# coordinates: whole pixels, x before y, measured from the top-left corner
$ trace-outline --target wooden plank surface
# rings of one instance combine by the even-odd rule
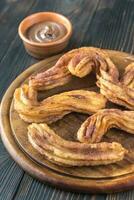
[[[27,55],[17,34],[17,27],[22,18],[32,13],[40,11],[54,11],[59,12],[67,16],[72,21],[74,29],[73,36],[67,49],[69,49],[81,46],[94,46],[113,49],[122,50],[126,51],[130,53],[134,53],[134,0],[63,0],[42,0],[38,1],[30,0],[1,0],[0,3],[0,97],[1,99],[5,91],[14,78],[26,68],[33,63],[37,62],[36,60]],[[0,141],[0,184],[0,200],[24,199],[59,199],[78,200],[83,199],[85,200],[90,199],[94,200],[96,199],[101,200],[105,199],[110,200],[134,199],[134,191],[125,192],[116,194],[104,195],[77,194],[63,191],[50,187],[35,180],[21,170],[10,157],[3,146],[3,145]]]

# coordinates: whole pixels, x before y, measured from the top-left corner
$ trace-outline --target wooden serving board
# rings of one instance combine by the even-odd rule
[[[26,171],[36,178],[66,189],[85,192],[113,192],[117,191],[126,190],[134,187],[134,136],[130,134],[124,132],[120,130],[112,129],[109,131],[103,139],[105,141],[116,141],[121,143],[125,147],[130,151],[123,161],[105,166],[83,167],[65,167],[59,166],[46,160],[44,156],[40,155],[31,145],[28,141],[27,134],[27,127],[29,124],[20,119],[18,113],[14,109],[13,94],[15,89],[25,82],[27,82],[27,79],[30,75],[39,71],[45,70],[53,66],[61,55],[59,55],[43,60],[38,63],[31,66],[19,76],[16,79],[11,85],[4,96],[1,105],[1,126],[2,132],[1,134],[3,142],[6,148],[15,161]],[[59,135],[68,140],[76,140],[76,133],[79,128],[81,124],[88,116],[83,114],[77,113],[71,113],[55,123],[54,122],[51,126]],[[95,75],[92,73],[86,77],[81,79],[74,77],[72,81],[64,86],[55,88],[44,92],[39,93],[39,99],[42,99],[57,93],[70,90],[84,88],[88,88],[91,90],[99,91],[95,84]],[[121,52],[107,50],[108,54],[119,69],[120,73],[122,73],[125,66],[134,61],[134,56]],[[114,107],[119,108],[115,105],[110,103],[109,102],[108,107]]]

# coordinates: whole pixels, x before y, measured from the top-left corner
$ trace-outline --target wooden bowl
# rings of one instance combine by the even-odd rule
[[[67,45],[72,34],[72,25],[70,21],[64,16],[60,14],[53,12],[40,12],[31,15],[25,18],[20,24],[18,30],[19,35],[22,40],[26,50],[30,55],[36,58],[41,59],[47,56],[48,56],[61,52]],[[67,31],[67,32],[64,37],[56,41],[51,42],[47,43],[41,43],[30,41],[26,36],[26,34],[25,34],[29,27],[33,26],[35,24],[44,21],[52,21],[63,24],[65,27]]]

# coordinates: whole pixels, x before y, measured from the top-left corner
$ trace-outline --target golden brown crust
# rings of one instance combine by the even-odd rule
[[[112,62],[104,51],[98,48],[90,47],[84,47],[76,49],[75,49],[64,54],[57,62],[53,67],[46,71],[30,77],[29,81],[29,85],[36,89],[37,90],[45,90],[66,84],[68,82],[69,82],[72,77],[72,75],[74,75],[78,77],[83,77],[90,73],[92,69],[95,70],[99,70],[99,68],[103,68],[104,70],[108,69],[111,76],[118,77],[118,71],[114,64]]]
[[[59,165],[78,166],[86,166],[103,165],[116,162],[122,160],[124,156],[127,151],[121,146],[121,144],[115,142],[111,143],[106,143],[106,142],[94,144],[90,144],[75,142],[73,142],[65,140],[59,136],[51,129],[45,124],[31,124],[28,128],[28,137],[30,142],[37,151],[46,156],[49,160],[53,162],[57,162]]]
[[[50,124],[51,123],[60,119],[67,114],[71,112],[78,112],[90,114],[96,112],[102,108],[104,108],[107,100],[106,99],[103,95],[97,93],[92,91],[82,90],[75,90],[58,94],[47,98],[40,102],[38,100],[37,102],[36,91],[32,90],[28,85],[24,85],[20,88],[16,89],[14,96],[14,104],[15,108],[20,115],[20,117],[24,120],[28,122],[45,122]],[[32,98],[28,95],[32,93]],[[30,93],[29,91],[30,88]]]
[[[82,142],[93,143],[100,142],[103,136],[107,131],[109,129],[113,127],[116,128],[118,128],[132,134],[134,134],[134,111],[122,111],[118,109],[103,109],[105,110],[101,110],[96,113],[88,118],[82,125],[78,131],[77,136],[78,140]]]
[[[88,118],[82,125],[77,134],[79,141],[84,143],[66,141],[60,137],[51,129],[45,124],[33,124],[28,127],[28,134],[29,140],[35,149],[47,157],[50,161],[55,162],[60,165],[75,166],[108,164],[116,162],[123,159],[126,151],[119,143],[98,143],[109,128],[114,127],[119,128],[133,134],[134,132],[134,67],[134,63],[132,63],[125,68],[124,74],[120,79],[118,70],[114,64],[104,51],[100,49],[91,47],[84,47],[70,51],[63,55],[53,67],[46,71],[30,77],[29,81],[29,85],[24,85],[20,88],[16,89],[14,96],[14,106],[22,119],[28,122],[42,122],[51,123],[60,119],[67,114],[71,112],[80,112],[89,114],[96,113]],[[100,89],[100,94],[84,90],[77,90],[61,93],[48,98],[40,102],[37,99],[37,94],[38,90],[46,90],[66,84],[71,80],[72,76],[76,76],[81,78],[89,74],[93,69],[96,73],[97,85]],[[133,111],[122,111],[118,109],[109,109],[99,110],[105,107],[107,99],[112,102],[123,106]],[[94,144],[85,144],[87,143],[96,143]]]
[[[129,64],[125,69],[125,72],[123,77],[122,78],[121,82],[126,86],[132,89],[134,89],[134,63]]]
[[[124,75],[122,79],[122,81],[115,81],[111,80],[111,78],[108,73],[102,70],[101,73],[103,75],[99,76],[98,75],[98,80],[97,84],[100,88],[100,93],[104,95],[108,100],[119,105],[121,105],[131,110],[134,110],[134,87],[132,87],[133,85],[132,76],[129,80],[128,77],[127,79],[129,72]],[[128,79],[128,83],[127,81]],[[134,76],[133,77],[134,79]]]
[[[76,49],[64,54],[52,68],[44,72],[31,77],[29,82],[30,86],[31,86],[37,90],[44,90],[52,88],[58,86],[63,85],[70,81],[70,80],[73,75],[81,78],[89,74],[92,70],[96,70],[97,84],[100,88],[100,92],[110,101],[117,104],[124,106],[130,110],[134,110],[134,63],[133,63],[126,67],[124,75],[120,81],[119,78],[119,74],[117,68],[111,60],[103,50],[97,48],[89,47],[81,47],[83,48]]]

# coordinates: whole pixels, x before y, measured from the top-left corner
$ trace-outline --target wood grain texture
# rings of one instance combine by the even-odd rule
[[[41,183],[42,182],[37,181],[33,181],[33,180],[29,175],[25,174],[22,180],[21,184],[17,193],[15,197],[15,200],[32,199],[55,200],[78,200],[82,199],[87,200],[105,200],[105,196],[103,195],[93,195],[91,196],[88,194],[75,193],[64,191],[57,189],[54,187],[50,187]]]
[[[15,1],[13,0],[0,0],[0,17],[1,21],[0,26],[1,26],[0,37],[3,38],[0,43],[0,56],[2,59],[0,63],[0,99],[14,78],[26,68],[33,63],[36,62],[34,59],[27,55],[21,43],[17,34],[17,26],[20,20],[25,16],[35,12],[42,11],[56,11],[66,15],[73,22],[74,30],[74,34],[69,45],[67,49],[78,47],[82,45],[91,45],[100,47],[107,48],[122,50],[132,53],[134,52],[134,1],[132,0],[89,0],[54,0],[56,1],[50,0],[33,1],[21,0]],[[58,199],[62,200],[67,199],[99,199],[118,200],[127,199],[132,200],[134,193],[133,191],[110,195],[106,196],[107,195],[83,195],[56,190],[56,194],[52,188],[45,185],[41,183],[43,189],[41,191],[40,188],[36,189],[36,199],[40,199],[42,193],[44,199],[48,199],[49,195],[53,194],[52,199]],[[20,183],[18,183],[17,193],[14,193],[14,185],[10,189],[10,193],[8,187],[6,187],[5,191],[0,194],[0,199],[7,199],[5,196],[6,191],[9,195],[9,199],[12,199],[12,194],[17,195],[17,200],[23,195],[24,199],[31,199],[29,194],[32,194],[33,187],[29,187],[27,195],[25,192],[18,190],[18,188],[23,188],[24,186],[21,181]],[[1,163],[4,163],[5,154],[7,154],[1,143],[0,146],[1,150],[0,155],[2,155]],[[6,164],[4,173],[6,173],[6,169],[9,170],[10,168],[11,159],[8,157],[9,162]],[[31,179],[32,184],[36,186],[36,181],[33,179]],[[0,175],[3,169],[0,164]],[[15,175],[15,171],[12,175],[12,180]],[[8,183],[7,178],[4,182]],[[11,17],[13,14],[16,17]],[[10,10],[12,13],[12,15],[10,14]],[[15,11],[18,14],[14,14]],[[29,6],[29,10],[27,9]]]
[[[18,184],[19,185],[24,174],[24,172],[19,167],[10,157],[8,153],[6,151],[2,143],[1,138],[0,141],[0,184],[1,182],[0,191],[0,199],[7,200],[8,200],[12,199],[18,188]],[[13,176],[14,174],[14,178]]]
[[[56,171],[57,172],[63,173],[63,180],[65,175],[85,178],[94,178],[97,180],[103,178],[117,177],[119,176],[128,174],[134,172],[134,162],[133,148],[134,138],[132,134],[122,133],[122,131],[114,129],[110,130],[107,135],[103,137],[103,141],[109,141],[107,142],[115,141],[121,143],[123,147],[129,150],[129,153],[124,160],[117,163],[118,164],[113,164],[105,166],[87,167],[79,167],[73,168],[63,167],[53,164],[44,158],[41,154],[36,151],[28,141],[27,132],[27,128],[29,124],[25,122],[20,118],[18,114],[14,108],[14,101],[12,101],[10,109],[10,123],[12,130],[14,136],[21,147],[31,158],[44,167],[48,166],[47,167]],[[70,113],[62,119],[49,126],[53,129],[63,138],[69,140],[75,140],[77,136],[76,135],[77,131],[83,122],[88,116],[80,113]],[[95,85],[96,80],[94,74],[90,74],[84,78],[75,78],[67,84],[44,92],[39,93],[38,98],[44,99],[55,94],[59,94],[59,93],[76,89],[86,88],[88,87],[90,91],[97,90],[96,83]],[[42,70],[46,70],[51,67],[55,65],[56,61],[59,59],[60,55],[52,57],[43,60],[34,65],[33,65],[22,74],[18,76],[15,82],[13,87],[20,87],[19,83],[22,81],[27,82],[27,76],[33,73],[36,73]],[[134,61],[134,57],[129,54],[124,53],[115,51],[106,51],[111,59],[119,69],[120,73],[123,72],[125,67]],[[111,105],[112,108],[115,108],[115,105]],[[10,90],[8,93],[10,94]]]
[[[14,92],[30,75],[42,69],[47,69],[53,66],[56,62],[59,57],[57,54],[57,56],[51,57],[33,65],[16,78],[7,91],[2,100],[0,113],[1,119],[0,123],[1,127],[1,134],[3,142],[6,148],[12,157],[22,168],[33,176],[42,181],[56,186],[61,188],[73,191],[104,193],[114,192],[126,190],[130,189],[134,187],[134,173],[133,154],[129,153],[133,151],[133,141],[134,137],[126,133],[122,135],[122,131],[117,131],[113,130],[109,131],[109,133],[104,140],[109,141],[116,141],[122,144],[126,148],[130,151],[124,160],[115,164],[106,166],[73,168],[67,168],[59,167],[46,160],[36,151],[32,147],[29,143],[26,136],[28,124],[23,122],[15,111],[13,106],[11,106]],[[134,61],[134,56],[121,52],[106,50],[109,56],[114,62],[121,72],[123,71],[123,67],[130,63]],[[78,79],[73,81],[68,84],[52,90],[51,95],[52,92],[57,93],[67,90],[74,89],[75,85],[80,86],[79,90],[83,86],[83,82]],[[66,130],[71,131],[70,125],[65,127],[65,122],[62,126],[56,123],[52,125],[54,128],[62,133],[62,137],[66,137],[67,133]],[[77,114],[73,113],[68,116],[68,122],[72,122],[71,128],[78,129],[79,127],[73,125],[74,119],[77,120],[76,115]],[[88,85],[93,84],[93,79],[90,75],[86,77],[89,79]],[[49,91],[45,91],[45,96],[50,95]],[[75,123],[78,124],[79,121]],[[83,87],[87,86],[87,82],[86,85]],[[81,118],[81,115],[78,116]],[[18,146],[17,141],[19,144]]]

